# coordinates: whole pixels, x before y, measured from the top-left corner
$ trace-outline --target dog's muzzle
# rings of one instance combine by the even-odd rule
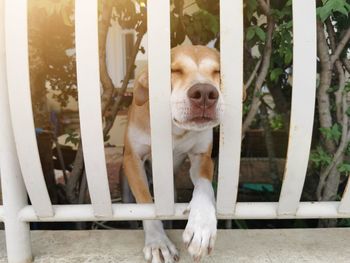
[[[218,100],[219,96],[219,92],[217,90],[213,85],[204,83],[194,84],[187,92],[187,95],[189,99],[190,103],[190,116],[189,121],[200,123],[216,120],[217,116],[216,107]]]

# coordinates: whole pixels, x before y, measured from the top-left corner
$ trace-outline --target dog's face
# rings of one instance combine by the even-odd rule
[[[173,122],[177,127],[188,130],[203,130],[211,128],[219,124],[222,118],[224,105],[222,95],[220,89],[220,68],[219,53],[213,49],[203,46],[179,46],[171,50],[171,104],[172,118]],[[146,69],[138,77],[135,82],[134,93],[134,102],[138,107],[143,105],[149,100],[148,79],[148,73]]]
[[[172,118],[175,125],[186,130],[202,130],[214,127],[219,124],[222,117],[224,104],[220,89],[220,69],[219,52],[204,46],[179,46],[172,49],[171,58],[171,82],[172,86],[171,101]]]

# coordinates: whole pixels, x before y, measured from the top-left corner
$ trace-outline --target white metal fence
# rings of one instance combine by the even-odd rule
[[[112,204],[109,192],[104,154],[100,105],[98,46],[97,0],[76,0],[76,40],[77,74],[81,131],[87,178],[92,205],[52,205],[45,184],[37,147],[33,118],[29,81],[27,29],[27,0],[1,0],[0,59],[0,160],[4,205],[0,209],[0,219],[5,222],[8,257],[9,262],[25,262],[31,258],[29,222],[42,221],[67,221],[161,219],[182,219],[186,217],[183,212],[187,205],[174,202],[173,185],[170,104],[170,36],[169,1],[148,0],[148,32],[150,97],[151,103],[152,147],[155,204]],[[243,7],[242,0],[221,0],[221,69],[223,90],[226,107],[224,120],[221,126],[219,172],[217,199],[217,210],[218,218],[254,219],[275,218],[327,218],[350,217],[350,190],[346,191],[341,202],[300,202],[301,195],[308,162],[313,125],[316,82],[316,17],[314,0],[293,0],[294,53],[292,109],[287,162],[279,202],[236,203],[239,175],[242,112],[243,62]],[[29,195],[32,205],[27,205],[27,194]]]

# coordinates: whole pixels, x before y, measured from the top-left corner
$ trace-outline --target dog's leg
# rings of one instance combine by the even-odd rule
[[[120,173],[121,185],[121,191],[122,203],[135,203],[136,201],[133,195],[129,185],[128,183],[123,169],[122,168]],[[129,227],[131,229],[137,229],[139,228],[139,224],[137,221],[131,220],[133,221],[128,221]]]
[[[183,235],[183,239],[191,256],[193,257],[195,261],[199,261],[201,257],[210,254],[215,242],[216,236],[216,228],[217,222],[216,217],[214,192],[211,183],[213,175],[213,163],[210,156],[210,150],[206,153],[198,154],[189,154],[191,162],[190,176],[194,185],[194,189],[192,198],[188,208],[189,212],[189,216],[187,225]]]
[[[154,263],[159,263],[163,262],[167,263],[171,263],[178,260],[178,252],[165,233],[161,220],[143,220],[143,225],[145,233],[145,246],[143,252],[147,261]],[[129,149],[124,156],[124,170],[128,180],[131,189],[136,199],[137,203],[152,203],[153,201],[148,186],[146,174],[143,165],[143,163],[138,155],[132,152]]]

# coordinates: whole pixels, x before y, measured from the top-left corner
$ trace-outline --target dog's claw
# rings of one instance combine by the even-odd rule
[[[193,258],[194,262],[200,262],[201,258],[201,256],[194,256]]]
[[[189,213],[190,211],[190,204],[183,212],[182,214],[185,215]]]
[[[145,259],[149,262],[156,263],[174,263],[178,257],[178,252],[176,248],[164,232],[161,221],[143,221],[146,234],[144,252]]]

